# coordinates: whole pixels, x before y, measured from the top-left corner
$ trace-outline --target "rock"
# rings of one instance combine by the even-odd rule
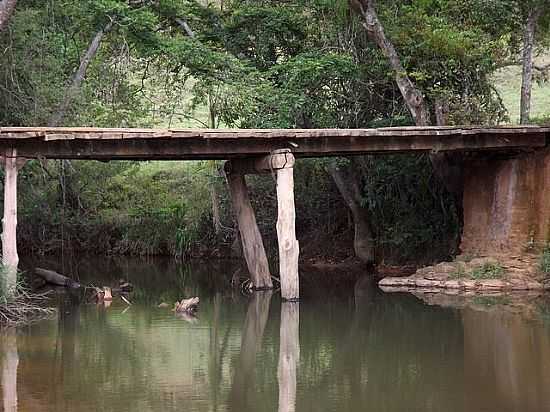
[[[162,304],[161,302],[158,306],[158,308],[168,308],[171,306],[167,303],[163,302]]]
[[[456,265],[449,263],[443,263],[436,266],[436,273],[441,274],[450,274],[455,273],[457,269]]]
[[[434,281],[423,279],[418,279],[415,281],[415,285],[418,287],[423,288],[433,287],[435,285],[433,284],[439,283]]]
[[[460,289],[461,287],[461,285],[459,281],[455,280],[448,280],[444,282],[444,287],[450,289]]]
[[[477,289],[476,288],[476,282],[472,280],[463,280],[462,282],[461,280],[461,285],[464,289],[469,290]]]
[[[501,290],[505,288],[507,286],[505,282],[501,280],[495,279],[489,279],[487,280],[483,280],[479,282],[478,281],[478,286],[480,289],[491,290]]]

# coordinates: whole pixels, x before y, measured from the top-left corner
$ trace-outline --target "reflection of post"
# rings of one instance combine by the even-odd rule
[[[291,412],[295,411],[296,403],[296,370],[299,357],[299,303],[295,302],[283,302],[281,310],[280,343],[279,363],[278,370],[279,392],[279,412]]]
[[[241,347],[239,361],[236,367],[229,400],[230,406],[230,410],[240,411],[246,409],[247,403],[248,393],[254,389],[254,376],[256,357],[262,342],[264,332],[268,317],[272,291],[263,291],[254,293],[249,304],[243,329],[241,343]]]
[[[3,399],[4,412],[17,412],[17,372],[19,360],[18,355],[16,334],[15,330],[8,330],[4,336],[2,348],[4,353],[3,360],[2,377]]]

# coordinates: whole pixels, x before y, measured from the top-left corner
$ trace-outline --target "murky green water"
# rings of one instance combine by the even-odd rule
[[[535,412],[550,411],[550,327],[543,304],[516,311],[457,309],[426,305],[411,295],[381,295],[364,280],[356,282],[338,281],[333,289],[325,290],[313,281],[300,304],[281,304],[278,294],[263,293],[247,298],[227,287],[233,270],[228,264],[210,268],[206,265],[180,266],[173,262],[149,263],[125,261],[107,263],[95,261],[76,265],[73,269],[85,283],[97,278],[96,284],[115,284],[119,278],[128,278],[136,287],[131,308],[116,299],[111,306],[77,305],[77,297],[60,297],[58,318],[20,329],[4,331],[0,336],[3,406],[7,411],[293,411],[454,411]],[[196,322],[176,317],[170,310],[155,307],[161,301],[171,302],[181,296],[201,296],[201,305]]]

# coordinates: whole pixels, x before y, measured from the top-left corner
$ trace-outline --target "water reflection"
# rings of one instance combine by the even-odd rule
[[[471,410],[492,410],[504,412],[534,412],[550,410],[550,399],[548,388],[550,388],[550,331],[546,328],[533,327],[532,321],[528,322],[519,314],[510,314],[499,312],[478,313],[466,308],[463,312],[464,332],[464,352],[467,407]]]
[[[277,293],[261,292],[247,298],[227,288],[230,269],[204,266],[181,267],[175,263],[148,266],[129,262],[122,267],[101,266],[101,284],[129,278],[136,288],[131,307],[115,299],[111,307],[78,304],[79,296],[60,295],[58,318],[20,329],[17,336],[13,330],[0,332],[0,354],[4,410],[34,411],[225,411],[373,411],[380,412],[425,411],[543,412],[550,408],[550,351],[550,324],[541,321],[539,317],[500,311],[459,310],[426,305],[410,295],[381,295],[366,277],[350,285],[348,294],[311,296],[300,303],[282,303]],[[171,302],[189,296],[200,296],[201,304],[197,321],[191,324],[175,316],[170,309],[157,308],[159,302]],[[94,274],[81,266],[80,279]]]
[[[15,329],[10,328],[4,331],[0,335],[0,348],[2,348],[2,384],[3,406],[5,412],[16,412],[18,403],[17,388],[17,375],[19,360],[17,345],[17,338]]]
[[[281,306],[280,340],[279,347],[278,381],[279,385],[279,412],[294,412],[296,405],[296,371],[300,353],[299,342],[299,303],[287,302],[283,302]]]
[[[230,410],[236,411],[249,410],[253,410],[254,404],[256,400],[254,395],[256,383],[255,374],[256,359],[258,352],[261,348],[263,338],[269,314],[270,305],[273,291],[256,292],[251,297],[248,307],[242,333],[240,352],[238,362],[234,374],[229,400],[229,404]]]

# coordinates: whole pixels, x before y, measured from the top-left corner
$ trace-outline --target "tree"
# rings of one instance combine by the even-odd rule
[[[518,3],[524,20],[523,27],[522,60],[522,78],[520,110],[520,124],[528,124],[531,111],[531,97],[534,74],[534,70],[537,69],[542,72],[546,71],[549,67],[537,68],[534,63],[534,59],[537,35],[537,29],[540,29],[539,24],[544,14],[549,14],[544,1],[536,0]],[[547,34],[548,28],[544,26],[543,34]]]
[[[18,0],[0,0],[0,32],[4,30],[8,23],[10,18],[14,11]]]

